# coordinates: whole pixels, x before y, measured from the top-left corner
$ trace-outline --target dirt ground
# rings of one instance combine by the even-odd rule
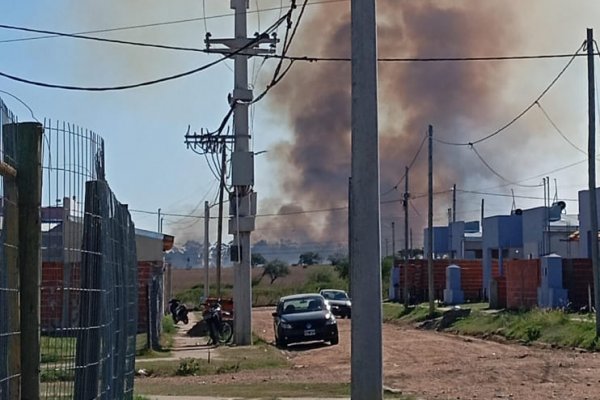
[[[600,355],[574,350],[545,349],[513,344],[507,344],[397,326],[384,323],[383,333],[384,345],[384,386],[427,399],[491,399],[498,398],[521,399],[600,399]],[[266,374],[257,371],[255,376],[244,374],[235,378],[242,381],[276,379],[283,381],[308,382],[350,382],[350,321],[346,319],[339,320],[340,342],[338,346],[318,345],[295,345],[283,351],[295,367],[290,371],[270,371]],[[273,341],[271,308],[261,308],[253,311],[253,330],[269,342]]]

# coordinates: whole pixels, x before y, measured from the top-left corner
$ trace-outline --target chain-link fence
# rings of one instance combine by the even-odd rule
[[[118,203],[104,179],[104,148],[102,139],[92,132],[64,123],[45,121],[44,136],[44,164],[42,214],[41,349],[41,397],[48,399],[68,398],[81,399],[119,399],[132,397],[137,319],[137,272],[134,227],[126,207]]]
[[[0,235],[0,399],[18,399],[20,382],[20,323],[18,310],[19,298],[19,279],[17,261],[18,254],[16,189],[14,177],[2,168],[2,178],[0,182],[0,194],[2,201],[0,205],[1,230]],[[7,165],[16,168],[16,152],[14,124],[18,122],[16,117],[12,114],[0,98],[0,153],[1,161]]]

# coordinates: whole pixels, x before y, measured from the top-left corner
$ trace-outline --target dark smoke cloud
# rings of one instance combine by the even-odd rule
[[[435,135],[446,140],[464,140],[475,128],[480,132],[487,120],[493,120],[499,104],[497,93],[502,84],[503,70],[500,64],[471,62],[446,62],[442,63],[380,63],[379,76],[381,189],[385,191],[397,183],[419,146],[429,123],[435,126]],[[344,206],[347,200],[347,180],[350,173],[350,124],[351,84],[349,63],[318,62],[296,66],[284,81],[273,91],[272,104],[288,116],[293,136],[291,141],[280,143],[277,150],[282,192],[290,196],[279,200],[307,209]],[[433,57],[505,54],[513,41],[510,11],[484,2],[468,2],[468,8],[446,3],[427,1],[411,2],[387,0],[378,2],[378,36],[380,57]],[[350,13],[345,7],[327,5],[303,22],[302,33],[293,50],[294,54],[304,54],[343,57],[350,56]],[[262,230],[257,237],[285,237],[290,230],[301,231],[312,240],[346,240],[346,215],[343,211],[328,214],[310,215],[292,219],[285,217],[260,222]],[[467,175],[472,179],[491,179],[490,174],[480,168],[456,159],[455,154],[436,147],[435,158],[435,190],[448,189],[453,183],[464,184]],[[411,172],[410,191],[414,194],[426,192],[427,179],[426,146]],[[401,204],[394,203],[395,210],[388,212],[382,207],[382,215],[390,214],[399,215]],[[383,200],[400,198],[403,187]],[[420,228],[425,220],[422,212],[422,221],[414,221],[414,226]],[[423,205],[425,200],[415,200],[415,206]]]

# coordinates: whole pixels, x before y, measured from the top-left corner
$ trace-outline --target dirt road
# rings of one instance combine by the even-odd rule
[[[541,349],[514,344],[505,344],[384,324],[384,384],[389,387],[418,395],[427,399],[490,399],[499,398],[522,399],[600,399],[600,354],[588,353],[571,350]],[[339,320],[340,342],[338,346],[318,345],[292,345],[285,353],[294,365],[292,372],[286,371],[279,379],[287,381],[333,382],[350,381],[350,320]],[[273,342],[272,309],[254,309],[253,323],[254,331],[269,342]]]

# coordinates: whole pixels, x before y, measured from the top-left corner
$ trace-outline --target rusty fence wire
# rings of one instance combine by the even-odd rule
[[[20,361],[20,322],[18,309],[19,299],[19,282],[18,269],[16,262],[18,251],[18,244],[16,226],[17,215],[16,192],[14,178],[2,171],[2,178],[0,182],[0,195],[2,200],[0,204],[1,231],[0,236],[0,399],[18,399],[21,372],[19,367]],[[18,121],[16,117],[0,99],[0,152],[1,160],[16,169],[16,156],[15,133],[13,127]]]
[[[137,271],[134,226],[126,206],[119,204],[104,178],[104,139],[90,131],[67,123],[45,120],[44,126],[42,225],[41,340],[41,399],[127,399],[133,397],[133,383],[137,322]]]

